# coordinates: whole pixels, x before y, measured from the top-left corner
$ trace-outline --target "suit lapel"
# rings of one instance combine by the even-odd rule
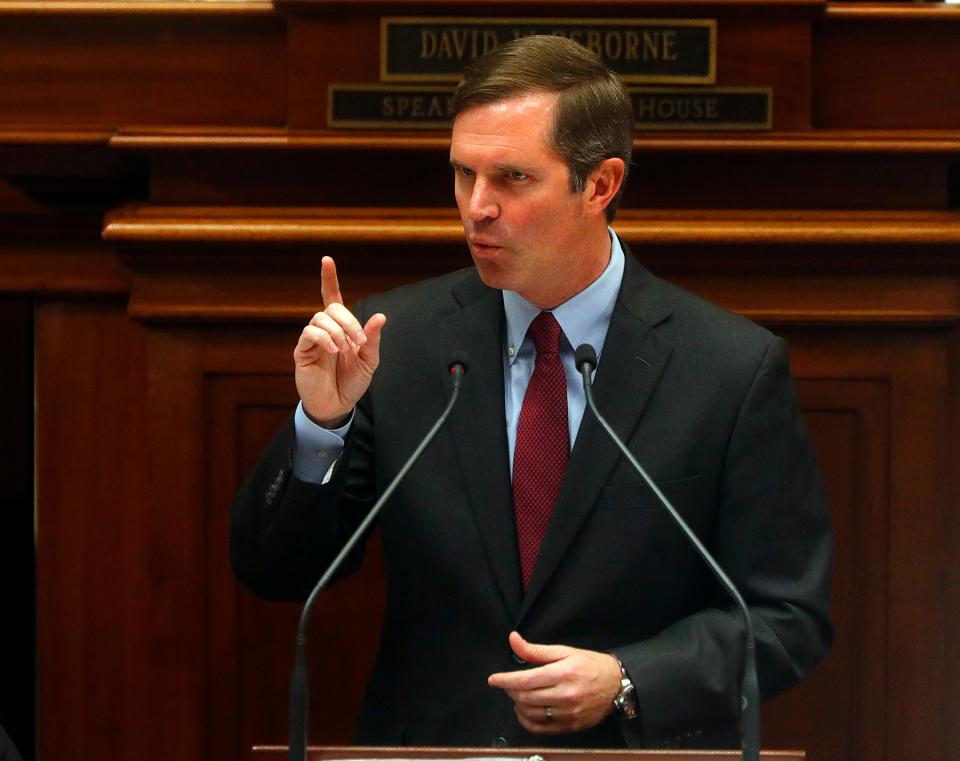
[[[623,283],[613,313],[594,381],[594,396],[599,410],[622,439],[629,440],[669,358],[671,347],[656,335],[652,328],[670,315],[656,280],[636,263],[627,248]],[[596,501],[621,455],[588,408],[580,426],[557,501],[520,613],[521,621],[546,585]]]
[[[460,307],[440,325],[440,342],[447,356],[458,350],[466,352],[471,361],[461,388],[461,396],[449,419],[465,486],[485,551],[504,602],[513,619],[518,615],[522,594],[519,560],[513,512],[505,421],[503,363],[504,315],[500,291],[483,286],[478,277],[472,277],[453,290],[453,295]],[[450,385],[445,372],[444,383],[449,396]]]

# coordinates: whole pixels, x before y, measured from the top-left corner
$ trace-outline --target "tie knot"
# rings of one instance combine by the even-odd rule
[[[559,340],[562,333],[561,327],[551,312],[543,311],[538,314],[529,327],[528,333],[534,342],[537,353],[557,353],[559,349]]]

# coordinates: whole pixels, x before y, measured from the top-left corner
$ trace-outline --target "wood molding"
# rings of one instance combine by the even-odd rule
[[[0,293],[42,295],[47,298],[69,296],[78,296],[86,298],[105,296],[126,296],[131,286],[131,273],[123,266],[115,252],[90,250],[82,251],[66,246],[46,246],[39,250],[7,250],[5,245],[0,251]]]
[[[394,245],[399,244],[453,244],[463,241],[462,226],[455,211],[432,208],[388,209],[197,207],[133,205],[109,213],[104,220],[103,239],[116,244],[251,244],[284,243],[325,245],[350,244]],[[960,246],[960,211],[904,211],[710,210],[642,211],[624,210],[613,226],[628,242],[646,245],[777,245],[858,246],[917,245]]]
[[[330,747],[310,746],[308,750],[310,761],[333,761],[353,759],[360,761],[367,759],[391,759],[399,757],[429,760],[438,758],[463,759],[490,757],[496,759],[504,757],[530,758],[534,754],[548,761],[662,761],[669,758],[678,761],[733,761],[741,756],[741,751],[644,750],[612,750],[592,749],[588,750],[526,747],[522,748],[453,748],[405,747],[401,748],[341,746]],[[261,745],[253,748],[253,757],[259,761],[282,761],[289,757],[288,746]],[[806,757],[804,750],[762,750],[761,761],[803,761]]]
[[[495,10],[499,12],[521,12],[529,16],[533,13],[521,9],[531,9],[539,15],[556,17],[563,16],[596,14],[596,4],[585,0],[468,0],[275,0],[276,7],[302,11],[340,10],[349,7],[359,6],[366,11],[381,11],[423,13],[423,9],[438,9],[446,13],[453,12],[473,13]],[[779,13],[800,11],[807,12],[825,7],[827,0],[682,0],[609,0],[602,5],[616,12],[626,9],[661,16],[668,14],[675,16],[720,12],[731,13],[746,11],[771,15]]]
[[[4,129],[0,128],[0,145],[9,145],[13,146],[26,145],[65,145],[69,146],[108,145],[113,136],[112,131],[94,127],[87,130],[80,128],[62,130],[40,127],[33,129],[26,127],[15,127]]]
[[[259,15],[275,15],[274,4],[268,0],[205,0],[201,2],[185,0],[4,0],[0,2],[0,16],[89,16],[118,15],[129,16],[188,15],[192,16]]]
[[[667,133],[636,135],[633,149],[640,153],[660,152],[669,153],[808,153],[947,154],[960,154],[960,138],[956,131],[891,130],[861,131],[822,130],[813,132],[776,132],[734,136],[729,133],[700,133],[696,135]],[[109,146],[123,150],[186,150],[211,151],[241,149],[246,150],[280,150],[447,151],[450,145],[449,135],[420,133],[402,135],[378,132],[338,133],[311,130],[150,127],[127,127],[110,136]]]
[[[732,310],[767,325],[948,325],[960,322],[960,282],[944,275],[960,268],[960,212],[808,212],[772,211],[625,212],[614,227],[652,270]],[[145,322],[301,322],[316,310],[319,253],[329,253],[355,272],[348,280],[365,295],[391,283],[387,262],[398,262],[407,281],[468,265],[461,224],[455,210],[409,209],[197,208],[140,206],[108,214],[103,237],[124,249],[124,261],[134,272],[127,313]]]
[[[909,3],[845,2],[833,2],[826,5],[823,11],[828,19],[841,21],[888,20],[936,23],[960,21],[960,8],[942,3],[924,4]]]

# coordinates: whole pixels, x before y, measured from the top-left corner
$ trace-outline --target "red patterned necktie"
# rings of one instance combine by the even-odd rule
[[[565,372],[558,351],[561,328],[550,312],[541,312],[527,330],[537,349],[535,368],[525,393],[518,423],[515,446],[513,474],[513,494],[523,585],[527,588],[556,500],[569,456],[569,438]]]

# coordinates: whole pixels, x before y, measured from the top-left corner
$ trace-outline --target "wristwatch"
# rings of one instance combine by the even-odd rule
[[[638,712],[636,693],[635,688],[619,658],[615,655],[613,655],[619,666],[621,675],[620,688],[613,700],[613,705],[619,716],[624,719],[629,720],[637,718]]]

